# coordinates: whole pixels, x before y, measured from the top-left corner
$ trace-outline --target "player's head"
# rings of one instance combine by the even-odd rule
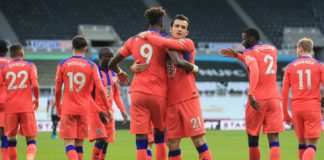
[[[6,54],[8,51],[8,45],[6,41],[1,39],[0,40],[0,54]]]
[[[18,44],[14,44],[16,45],[12,45],[9,50],[10,50],[10,57],[13,59],[19,59],[24,57],[24,50],[22,46]]]
[[[98,54],[99,58],[99,64],[104,70],[108,70],[108,65],[110,61],[113,57],[114,53],[112,49],[108,47],[104,47],[106,48],[102,48],[100,49]]]
[[[246,28],[242,34],[242,44],[245,48],[249,48],[253,46],[260,41],[260,35],[257,29],[253,28],[247,28],[247,30]]]
[[[144,16],[146,17],[148,25],[150,26],[148,27],[153,27],[158,29],[161,30],[163,29],[163,16],[164,16],[166,11],[161,7],[152,7],[148,9],[145,12]]]
[[[83,54],[83,55],[87,52],[87,48],[88,44],[86,37],[79,35],[75,36],[72,40],[72,49],[74,54]]]
[[[183,38],[185,38],[189,33],[189,19],[185,16],[181,14],[179,14],[172,18],[170,29],[171,30],[169,30],[172,36],[173,37],[178,39]]]
[[[301,56],[306,55],[312,56],[311,55],[313,51],[313,43],[312,39],[308,38],[304,37],[306,38],[303,38],[298,41],[296,50],[297,56]]]

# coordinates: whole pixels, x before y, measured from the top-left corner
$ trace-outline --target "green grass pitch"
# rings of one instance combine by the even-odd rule
[[[211,150],[215,160],[247,160],[248,156],[247,139],[244,131],[208,131],[207,134],[206,139]],[[134,135],[130,135],[128,130],[117,130],[116,135],[116,142],[108,147],[108,153],[106,158],[112,160],[135,160],[135,144]],[[65,150],[63,144],[63,140],[59,139],[50,139],[50,132],[40,132],[37,138],[37,151],[38,149],[36,160],[66,160]],[[281,155],[281,159],[286,160],[298,160],[297,144],[296,137],[292,131],[288,131],[280,135]],[[184,139],[181,144],[182,154],[184,160],[197,160],[197,153],[190,140],[191,139]],[[261,160],[269,160],[269,149],[266,135],[262,135],[260,140]],[[25,153],[26,145],[24,137],[18,137],[18,151],[19,155],[18,160],[25,160]],[[87,140],[84,146],[84,160],[91,160],[91,152],[93,144],[92,145]],[[323,140],[320,140],[315,160],[320,160],[324,158],[324,144]],[[322,137],[324,137],[324,132],[322,132]]]

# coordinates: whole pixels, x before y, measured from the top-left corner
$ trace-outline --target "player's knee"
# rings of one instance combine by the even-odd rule
[[[199,136],[195,136],[191,137],[192,141],[196,147],[202,146],[205,142],[204,135],[197,135]]]
[[[279,137],[278,133],[270,133],[272,134],[268,134],[268,138],[270,143],[273,142],[278,142],[279,141]]]
[[[160,131],[159,129],[155,128],[154,131],[154,135],[159,136],[164,136],[165,132],[164,134],[164,131]]]
[[[100,138],[96,140],[96,144],[101,145],[99,146],[104,146],[105,144],[106,139],[104,138]]]
[[[180,141],[180,139],[168,139],[168,143],[167,143],[169,150],[175,150],[181,148],[179,147]]]
[[[148,135],[146,134],[136,134],[136,139],[143,140],[148,138]]]
[[[248,141],[251,142],[258,142],[259,140],[259,136],[248,135]]]

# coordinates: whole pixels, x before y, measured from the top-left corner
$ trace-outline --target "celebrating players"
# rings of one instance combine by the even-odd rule
[[[246,50],[242,55],[231,49],[222,49],[221,53],[226,56],[231,57],[235,57],[244,62],[248,68],[249,74],[249,82],[250,86],[248,94],[248,100],[245,113],[246,129],[248,135],[249,149],[249,154],[250,160],[260,160],[260,151],[258,145],[260,129],[263,128],[263,132],[268,135],[268,139],[270,146],[270,160],[276,160],[280,159],[280,150],[278,133],[284,131],[282,120],[282,113],[280,103],[281,96],[276,83],[277,67],[277,49],[273,46],[260,43],[260,36],[258,31],[253,28],[247,28],[242,35],[242,43]]]
[[[27,160],[34,160],[36,152],[36,143],[35,138],[37,134],[37,130],[36,121],[34,113],[38,108],[39,91],[38,78],[36,68],[34,64],[30,62],[23,60],[24,55],[24,51],[21,45],[14,45],[10,47],[10,56],[12,59],[12,61],[6,64],[1,67],[0,80],[0,87],[5,86],[7,94],[6,96],[5,111],[5,123],[6,134],[9,138],[8,143],[8,150],[9,160],[17,160],[17,151],[16,146],[17,142],[16,137],[19,128],[20,134],[26,137],[27,147]],[[34,94],[34,100],[32,94],[32,89]]]
[[[96,110],[100,118],[103,123],[108,123],[106,119],[107,115],[110,119],[111,115],[110,112],[106,112],[102,111],[98,108],[94,107],[89,108],[92,99],[91,95],[94,85],[99,92],[98,92],[103,101],[104,104],[108,109],[110,105],[108,101],[106,92],[99,76],[98,67],[91,61],[83,57],[87,51],[87,47],[88,43],[86,38],[82,36],[77,36],[72,39],[73,52],[73,56],[60,62],[57,67],[56,82],[55,97],[56,105],[58,112],[61,117],[60,132],[60,137],[64,139],[64,144],[66,148],[67,156],[69,160],[81,160],[83,155],[83,140],[88,136],[88,115],[89,109]],[[61,105],[61,99],[62,85],[64,84],[63,96]]]
[[[169,160],[181,160],[180,139],[190,136],[199,154],[199,159],[211,160],[212,156],[204,138],[205,132],[200,103],[199,94],[196,85],[195,76],[193,72],[189,73],[180,67],[181,63],[190,62],[189,71],[197,72],[198,67],[194,65],[195,57],[195,48],[192,40],[185,38],[189,33],[189,19],[183,15],[176,15],[172,20],[170,30],[173,38],[168,39],[154,35],[149,32],[144,32],[138,35],[154,45],[169,48],[176,49],[180,52],[171,53],[167,54],[172,58],[166,62],[167,72],[168,80],[167,78],[168,96],[168,106],[166,116],[166,134],[168,138],[169,156]],[[178,45],[179,41],[182,45]]]
[[[96,104],[103,110],[108,112],[112,109],[113,101],[115,102],[117,106],[121,113],[124,120],[123,124],[126,124],[128,119],[124,105],[122,101],[122,98],[120,94],[118,81],[116,73],[108,69],[108,64],[113,56],[113,50],[109,48],[103,48],[99,50],[99,73],[103,84],[106,90],[109,102],[110,107],[106,108],[104,104],[102,98],[94,96]],[[115,139],[115,123],[113,117],[110,125],[105,125],[101,123],[99,117],[95,115],[90,117],[90,131],[89,140],[91,141],[96,140],[93,150],[92,159],[95,160],[101,160],[105,159],[105,156],[107,151],[108,143],[113,143]],[[95,89],[95,95],[97,95],[98,90]]]
[[[321,103],[320,84],[324,84],[324,69],[319,62],[312,58],[313,46],[313,40],[306,38],[301,38],[297,44],[297,53],[298,59],[290,63],[286,68],[284,76],[283,83],[282,91],[283,101],[284,121],[288,123],[293,122],[294,130],[296,134],[299,141],[299,160],[313,160],[315,155],[316,149],[317,144],[320,137],[322,126],[321,107]],[[290,86],[292,89],[292,97],[291,101],[292,113],[292,119],[288,112],[288,102],[289,90]]]

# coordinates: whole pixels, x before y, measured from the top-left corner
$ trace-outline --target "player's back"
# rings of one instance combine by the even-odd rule
[[[256,99],[260,99],[281,98],[281,94],[280,93],[276,82],[277,74],[277,50],[274,46],[263,44],[256,44],[252,49],[248,49],[244,54],[247,56],[249,55],[254,57],[256,60],[258,64],[259,73],[258,82],[255,91],[255,95]]]
[[[98,70],[95,64],[91,61],[81,56],[73,56],[60,62],[59,65],[58,76],[60,76],[63,81],[64,86],[63,95],[62,110],[62,114],[67,114],[80,115],[87,114],[88,109],[90,105],[91,97],[91,92],[93,89],[94,83],[93,74],[98,74]]]
[[[287,66],[286,71],[288,75],[289,73],[289,79],[290,85],[292,89],[292,97],[291,102],[294,107],[294,105],[303,106],[307,106],[307,108],[311,108],[313,103],[314,105],[312,106],[318,107],[316,110],[320,111],[320,108],[317,106],[320,106],[321,100],[320,90],[321,78],[321,64],[314,59],[310,57],[301,57],[296,60],[292,62]]]
[[[18,60],[13,60],[7,64],[3,65],[2,68],[2,75],[5,80],[5,84],[7,94],[6,97],[6,113],[32,112],[34,111],[32,98],[31,87],[32,86],[31,81],[38,78],[36,68],[34,64],[30,62],[22,60],[23,59],[16,59]]]
[[[150,94],[159,96],[166,97],[167,93],[167,88],[166,84],[167,82],[165,65],[166,59],[166,52],[165,48],[161,48],[151,44],[147,41],[135,36],[127,40],[126,44],[123,46],[119,52],[125,57],[132,55],[135,62],[137,61],[148,64],[147,68],[143,71],[135,74],[129,91],[132,92],[136,91],[137,92],[142,92]],[[157,32],[153,32],[151,33],[160,36]]]

